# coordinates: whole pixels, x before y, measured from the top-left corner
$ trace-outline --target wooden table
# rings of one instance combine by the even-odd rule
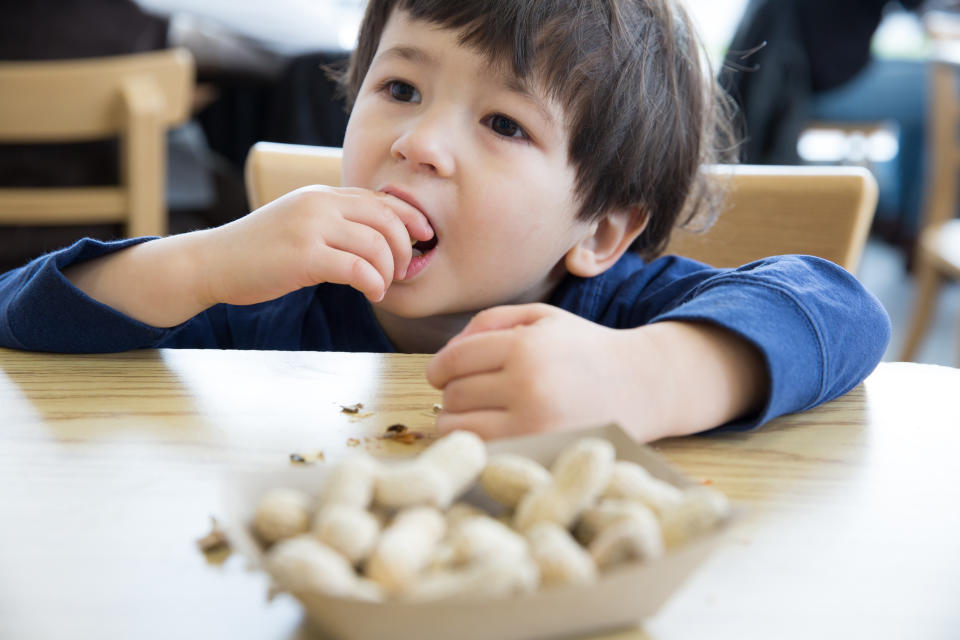
[[[0,638],[307,638],[297,603],[286,596],[265,602],[266,580],[235,554],[219,565],[199,553],[193,541],[209,530],[209,517],[220,509],[219,483],[226,469],[264,470],[289,468],[289,453],[324,454],[328,464],[350,449],[351,438],[373,437],[394,421],[429,430],[437,394],[422,378],[427,356],[359,354],[165,350],[91,356],[30,354],[0,350]],[[609,640],[713,638],[957,638],[960,625],[960,369],[897,363],[881,365],[865,384],[840,399],[812,411],[781,419],[754,433],[666,440],[655,447],[681,470],[726,492],[747,512],[721,546],[671,601],[641,629],[603,636]],[[363,401],[373,415],[356,419],[340,412],[339,405]]]

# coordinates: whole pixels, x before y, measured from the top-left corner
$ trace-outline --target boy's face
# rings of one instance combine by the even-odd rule
[[[384,30],[379,47],[356,98],[344,141],[343,184],[393,193],[420,208],[433,225],[437,246],[412,262],[406,279],[392,283],[379,307],[403,317],[419,317],[476,310],[499,304],[545,300],[563,273],[562,261],[565,253],[590,231],[592,224],[575,219],[578,202],[574,192],[575,174],[567,159],[568,138],[560,107],[533,88],[524,89],[514,76],[494,71],[478,53],[457,43],[457,33],[409,18],[405,12],[395,10]]]

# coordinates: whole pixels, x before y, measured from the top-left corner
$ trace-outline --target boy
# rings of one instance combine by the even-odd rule
[[[707,199],[699,164],[716,158],[712,86],[701,71],[697,46],[681,9],[663,0],[444,1],[436,0],[372,0],[346,79],[352,110],[344,145],[343,188],[301,188],[224,227],[144,242],[98,243],[87,240],[0,277],[0,345],[36,350],[103,351],[159,346],[438,352],[426,371],[429,381],[443,391],[444,410],[436,419],[439,430],[471,429],[486,437],[619,421],[640,441],[691,433],[722,425],[743,429],[835,397],[856,385],[879,361],[890,333],[886,313],[848,273],[823,259],[781,256],[728,272],[672,256],[645,263],[662,249],[674,224]]]

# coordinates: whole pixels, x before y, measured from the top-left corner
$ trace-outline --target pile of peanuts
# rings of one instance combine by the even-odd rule
[[[716,526],[730,511],[724,494],[703,486],[682,490],[652,476],[637,463],[616,460],[613,446],[604,439],[584,437],[561,451],[549,470],[531,459],[507,453],[488,457],[483,441],[470,432],[454,432],[439,440],[412,459],[387,465],[364,453],[354,454],[331,470],[318,501],[295,489],[279,488],[268,491],[259,502],[252,522],[255,535],[266,545],[265,566],[279,589],[295,594],[319,594],[375,601],[388,600],[426,601],[454,597],[504,597],[562,585],[588,585],[597,580],[598,573],[621,563],[651,560]],[[454,502],[477,482],[486,494],[504,508],[496,518],[468,502]]]

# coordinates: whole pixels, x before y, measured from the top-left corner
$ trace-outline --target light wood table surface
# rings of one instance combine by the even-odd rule
[[[421,430],[432,429],[431,407],[440,397],[423,379],[427,356],[323,353],[165,350],[89,356],[30,354],[0,349],[0,638],[243,638],[286,639],[310,637],[295,601],[285,596],[266,602],[267,579],[245,569],[244,559],[235,554],[219,564],[208,560],[194,545],[220,507],[220,482],[227,469],[272,470],[289,468],[289,453],[324,454],[327,464],[350,451],[350,438],[374,437],[396,421]],[[657,615],[641,628],[603,636],[608,640],[716,638],[958,638],[960,633],[960,369],[895,363],[881,364],[861,387],[818,409],[774,421],[758,432],[662,441],[654,447],[682,471],[727,493],[746,512],[718,549]],[[373,415],[360,419],[341,413],[339,405],[362,401]],[[367,440],[393,454],[404,445]]]

